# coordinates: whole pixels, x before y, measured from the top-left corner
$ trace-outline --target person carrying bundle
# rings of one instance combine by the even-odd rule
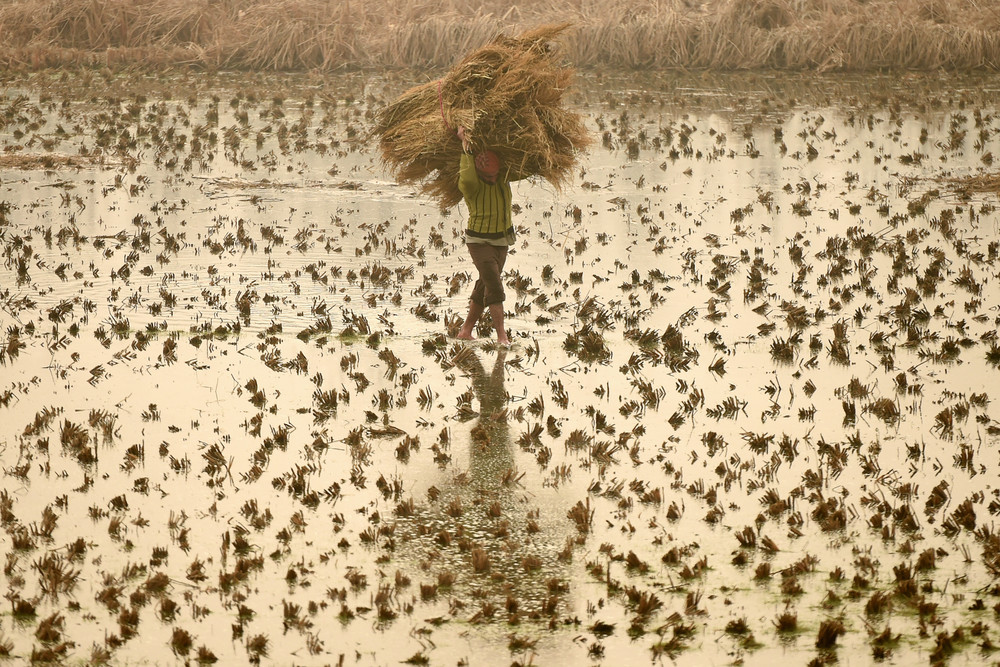
[[[486,150],[472,157],[469,139],[464,128],[459,126],[457,133],[462,143],[462,152],[459,165],[459,188],[470,213],[464,236],[466,244],[479,276],[474,286],[470,300],[468,314],[457,336],[460,339],[472,340],[474,327],[485,310],[489,309],[498,344],[505,347],[511,345],[504,324],[503,304],[505,297],[501,278],[509,247],[516,241],[511,215],[512,196],[509,179],[500,179],[500,160],[494,151]]]
[[[411,88],[378,112],[369,136],[378,140],[383,165],[393,172],[400,183],[420,184],[420,191],[436,200],[443,212],[464,201],[470,210],[464,238],[479,275],[470,302],[468,314],[457,337],[470,340],[479,317],[489,308],[499,344],[510,345],[504,325],[502,272],[509,246],[514,243],[509,181],[537,177],[558,189],[570,182],[581,154],[593,140],[580,113],[563,105],[563,95],[572,82],[573,68],[559,58],[558,37],[570,28],[570,24],[542,25],[513,37],[500,34],[465,56],[441,78]],[[455,159],[460,144],[463,155]]]

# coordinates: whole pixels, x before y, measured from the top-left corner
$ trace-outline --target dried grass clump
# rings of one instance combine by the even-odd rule
[[[572,81],[573,69],[558,62],[553,42],[568,28],[568,24],[542,26],[511,38],[501,33],[488,44],[470,53],[441,79],[412,88],[378,113],[371,135],[378,138],[383,162],[402,183],[420,183],[423,192],[438,200],[444,210],[456,205],[462,198],[458,185],[460,143],[455,128],[466,126],[474,153],[489,148],[498,154],[510,181],[538,175],[559,188],[569,180],[579,152],[591,142],[581,116],[562,107],[562,96]]]
[[[222,33],[219,37],[219,53],[212,56],[226,67],[244,67],[257,70],[285,70],[305,67],[329,70],[343,65],[350,53],[350,33],[362,27],[352,21],[361,17],[352,17],[348,8],[337,11],[337,7],[325,2],[305,2],[301,0],[275,0],[271,2],[250,3],[239,15],[230,34]]]
[[[81,168],[107,161],[101,156],[64,155],[60,154],[30,154],[13,152],[0,154],[0,169],[23,170],[31,170],[40,169],[49,170]]]
[[[765,30],[770,30],[791,25],[795,19],[795,14],[791,5],[781,0],[732,0],[729,7],[730,16],[736,21],[755,26]]]
[[[517,31],[528,25],[569,22],[578,27],[564,42],[566,55],[579,67],[756,69],[763,68],[865,71],[884,68],[997,68],[1000,64],[1000,15],[993,2],[978,0],[608,0],[598,4],[567,0],[517,4],[514,0],[459,0],[400,2],[392,0],[115,0],[8,0],[0,5],[0,68],[38,68],[58,66],[198,66],[207,68],[333,70],[344,68],[441,67],[502,30]]]
[[[1000,173],[992,172],[994,173],[980,173],[967,176],[942,178],[938,179],[943,182],[955,192],[964,196],[970,196],[974,193],[1000,193]]]
[[[846,633],[846,627],[839,619],[829,619],[821,622],[817,637],[816,646],[821,649],[828,649],[833,648],[836,644],[838,637]]]
[[[92,50],[105,48],[167,46],[202,43],[212,39],[216,26],[226,20],[221,5],[210,0],[159,0],[155,2],[130,0],[107,0],[103,2],[67,2],[23,2],[10,4],[0,11],[0,23],[9,30],[12,45],[21,45],[44,42],[51,46]]]

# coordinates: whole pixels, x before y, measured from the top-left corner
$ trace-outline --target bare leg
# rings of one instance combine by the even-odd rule
[[[504,327],[504,321],[503,302],[490,304],[489,309],[493,325],[497,335],[497,342],[501,345],[509,345],[510,342]]]
[[[470,300],[469,311],[467,317],[456,338],[468,340],[473,339],[473,331],[476,324],[480,318],[484,310],[483,304]],[[501,325],[502,323],[502,312],[501,314]]]

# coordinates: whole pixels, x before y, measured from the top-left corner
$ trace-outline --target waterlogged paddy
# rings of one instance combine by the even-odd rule
[[[1000,627],[997,379],[1000,229],[995,197],[954,181],[988,173],[1000,150],[997,81],[947,76],[846,79],[806,77],[582,78],[573,98],[597,137],[573,188],[560,194],[540,182],[514,185],[519,240],[505,275],[513,350],[496,350],[485,320],[474,346],[454,340],[471,286],[460,208],[446,215],[383,172],[364,137],[370,112],[422,77],[181,76],[168,78],[39,75],[7,82],[0,104],[0,462],[4,608],[0,621],[0,653],[12,661],[129,664],[636,664],[977,663],[992,659]]]

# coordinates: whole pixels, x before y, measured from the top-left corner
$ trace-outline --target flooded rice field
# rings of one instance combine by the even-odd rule
[[[485,317],[473,344],[455,340],[475,273],[461,240],[464,207],[446,213],[386,176],[365,133],[373,111],[424,77],[44,74],[8,80],[0,104],[0,513],[5,606],[0,621],[0,656],[16,663],[119,664],[555,665],[584,664],[975,664],[991,660],[1000,635],[1000,537],[997,533],[1000,428],[994,394],[1000,374],[1000,219],[990,166],[1000,150],[997,80],[931,75],[847,79],[809,76],[580,77],[571,97],[597,137],[571,190],[528,182],[514,184],[517,241],[505,275],[512,349],[497,349]]]

